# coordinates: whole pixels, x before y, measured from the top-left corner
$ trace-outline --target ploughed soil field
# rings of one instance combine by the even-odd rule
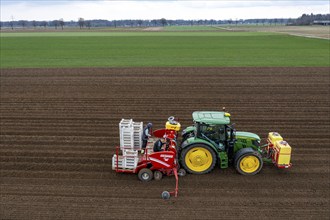
[[[0,150],[1,180],[1,219],[163,219],[281,219],[329,219],[329,150],[329,67],[319,68],[112,68],[82,69],[1,69],[1,146]],[[254,176],[240,176],[234,168],[223,169],[217,168],[208,175],[190,175],[180,178],[179,197],[166,200],[161,200],[161,191],[174,189],[175,177],[165,177],[160,181],[140,182],[135,174],[116,174],[111,168],[111,159],[119,142],[118,122],[123,118],[146,122],[153,122],[155,129],[163,128],[168,117],[172,115],[179,117],[183,128],[192,124],[191,112],[198,110],[222,110],[223,105],[231,114],[237,130],[258,133],[265,140],[269,131],[278,131],[292,147],[292,169],[280,170],[271,165],[265,165],[261,172]]]

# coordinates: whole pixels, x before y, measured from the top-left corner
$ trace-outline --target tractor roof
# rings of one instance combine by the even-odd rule
[[[215,111],[195,111],[197,112],[193,112],[192,117],[193,115],[193,120],[196,122],[208,124],[230,124],[230,114],[225,112]]]

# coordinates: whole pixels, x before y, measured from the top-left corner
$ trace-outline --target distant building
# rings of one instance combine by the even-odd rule
[[[313,23],[313,24],[318,25],[326,25],[324,26],[330,25],[330,20],[315,20]]]

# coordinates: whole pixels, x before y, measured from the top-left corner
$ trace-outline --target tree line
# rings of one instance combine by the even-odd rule
[[[16,21],[13,19],[10,21],[0,21],[0,27],[4,27],[13,29],[16,28],[44,28],[51,27],[57,29],[64,29],[64,26],[69,27],[78,27],[81,29],[86,28],[90,29],[92,27],[115,27],[113,28],[122,27],[147,27],[170,26],[184,26],[191,25],[189,26],[200,25],[252,25],[310,25],[319,20],[326,21],[330,21],[330,14],[316,14],[318,15],[310,14],[310,15],[304,13],[301,17],[293,19],[289,18],[260,19],[238,19],[216,20],[212,19],[208,20],[185,20],[181,19],[173,20],[168,20],[164,18],[159,19],[147,20],[138,19],[132,20],[127,19],[125,20],[105,20],[101,19],[85,20],[84,18],[80,18],[76,21],[65,21],[61,19],[50,21],[36,21],[20,20]]]
[[[297,20],[296,18],[295,24],[298,25],[310,25],[315,23],[313,22],[322,21],[330,21],[330,14],[318,14],[314,15],[313,13],[311,14],[304,14],[300,17]]]

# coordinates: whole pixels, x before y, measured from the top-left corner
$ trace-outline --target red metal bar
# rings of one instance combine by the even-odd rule
[[[178,194],[178,176],[177,169],[175,166],[173,169],[173,172],[175,176],[176,180],[176,184],[175,191],[170,192],[170,195],[174,195],[176,198]]]

